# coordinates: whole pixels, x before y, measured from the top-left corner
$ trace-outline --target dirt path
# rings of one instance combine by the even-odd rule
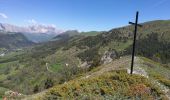
[[[51,72],[52,73],[54,72],[49,69],[49,65],[50,64],[46,63],[46,67],[47,71]]]

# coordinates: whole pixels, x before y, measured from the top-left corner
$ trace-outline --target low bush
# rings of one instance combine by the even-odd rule
[[[137,75],[131,75],[124,71],[114,71],[112,72],[108,72],[103,75],[86,79],[85,80],[83,79],[73,80],[65,84],[64,84],[57,86],[56,86],[48,91],[43,98],[44,100],[63,99],[69,99],[67,98],[74,99],[82,99],[84,98],[92,100],[97,98],[98,99],[110,99],[114,98],[116,99],[120,99],[121,97],[125,99],[149,99],[147,98],[153,99],[157,99],[160,97],[161,97],[165,96],[163,92],[157,87],[150,82],[147,78]]]

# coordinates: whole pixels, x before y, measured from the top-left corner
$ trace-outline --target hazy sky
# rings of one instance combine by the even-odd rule
[[[109,30],[113,28],[123,26],[128,24],[128,21],[133,21],[137,10],[140,12],[139,22],[162,19],[170,19],[170,0],[0,0],[0,22],[4,23],[8,23],[21,26],[24,25],[37,24],[42,24],[55,25],[57,28],[66,30],[71,29],[76,29],[80,31],[90,31],[95,30],[99,31],[104,30]]]

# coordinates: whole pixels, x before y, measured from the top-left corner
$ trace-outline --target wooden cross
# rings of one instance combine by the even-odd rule
[[[131,66],[131,70],[130,74],[133,74],[133,70],[134,62],[135,51],[136,39],[137,29],[138,25],[140,27],[142,27],[142,25],[138,24],[138,18],[139,12],[137,10],[136,15],[136,19],[135,23],[131,22],[129,22],[129,24],[134,25],[135,25],[134,35],[133,46],[132,57]]]

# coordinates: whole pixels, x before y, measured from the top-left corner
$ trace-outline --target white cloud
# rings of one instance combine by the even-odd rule
[[[8,19],[6,18],[8,18],[6,14],[2,13],[0,13],[0,18]]]
[[[26,23],[28,23],[28,26],[25,27],[28,27],[31,32],[34,33],[58,33],[56,34],[64,32],[64,30],[59,29],[55,26],[57,25],[51,24],[47,24],[41,23],[37,21],[34,19],[28,19],[30,20],[25,20]]]
[[[30,24],[37,24],[37,21],[33,19],[31,19],[26,21]]]

